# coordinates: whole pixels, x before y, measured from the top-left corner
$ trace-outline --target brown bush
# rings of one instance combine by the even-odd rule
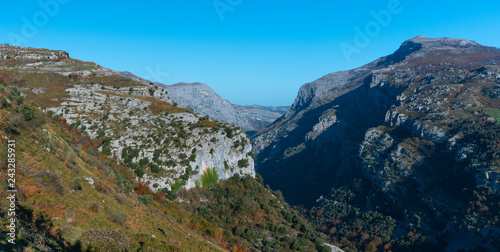
[[[96,213],[98,212],[100,207],[98,203],[97,202],[93,202],[90,207],[90,209],[91,211]]]
[[[149,186],[143,183],[139,182],[134,187],[135,192],[140,195],[153,195],[153,197],[155,193],[149,188]]]
[[[11,115],[9,122],[6,128],[8,133],[17,135],[20,134],[20,131],[25,128],[25,123],[21,115],[19,114],[15,114]]]
[[[10,112],[9,112],[5,110],[0,110],[0,129],[5,129],[10,121]]]
[[[101,229],[92,229],[84,233],[81,237],[81,241],[84,246],[85,251],[127,251],[131,250],[132,246],[131,239],[127,234],[120,230],[115,230],[113,231]]]
[[[108,210],[107,213],[107,218],[114,223],[119,225],[122,226],[124,225],[128,217],[127,213],[125,211],[118,209],[114,209],[112,210]]]
[[[65,194],[64,193],[64,189],[62,185],[61,184],[59,176],[56,174],[47,170],[48,171],[42,172],[37,174],[36,177],[37,182],[52,190],[61,195]]]
[[[123,194],[114,194],[115,199],[119,202],[118,203],[122,204],[126,203],[127,199],[126,198]]]

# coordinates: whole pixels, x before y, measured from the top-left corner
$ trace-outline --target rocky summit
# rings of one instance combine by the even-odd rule
[[[463,39],[445,38],[428,38],[419,36],[405,42],[392,54],[355,69],[326,75],[301,87],[291,108],[284,116],[252,138],[258,171],[272,188],[281,190],[287,201],[319,210],[312,215],[319,228],[323,227],[340,240],[339,229],[342,225],[342,214],[330,215],[339,222],[333,223],[317,217],[329,209],[339,208],[327,202],[347,202],[340,192],[346,190],[357,197],[356,209],[381,212],[398,222],[396,229],[386,233],[393,236],[405,229],[412,231],[411,237],[418,233],[426,235],[431,243],[453,251],[458,248],[471,249],[480,244],[492,249],[500,234],[498,218],[500,186],[500,102],[498,94],[500,79],[500,50]],[[351,239],[344,230],[344,238]]]

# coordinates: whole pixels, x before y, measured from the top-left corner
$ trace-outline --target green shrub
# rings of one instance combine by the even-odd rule
[[[103,141],[102,139],[102,144],[105,145],[109,145],[111,142],[111,140],[114,140],[110,137],[104,137]]]
[[[242,237],[250,241],[252,241],[256,239],[259,239],[262,235],[260,231],[256,229],[250,229],[246,231],[245,234],[242,235]]]
[[[155,173],[159,173],[160,172],[160,168],[159,166],[154,164],[150,164],[150,166],[151,172]]]
[[[82,184],[84,180],[81,178],[75,178],[72,183],[72,189],[76,191],[77,190],[82,190]]]
[[[139,178],[142,178],[144,175],[144,168],[141,166],[136,166],[134,169],[134,171]],[[136,165],[138,164],[133,163]]]
[[[255,176],[256,181],[260,183],[262,185],[264,185],[264,182],[262,176],[260,174],[256,174],[256,178]]]
[[[210,187],[216,184],[217,184],[219,177],[216,168],[214,167],[215,168],[210,168],[203,172],[202,176],[201,174],[202,186],[205,187]]]
[[[149,162],[148,158],[143,158],[139,160],[139,165],[142,166],[143,166],[149,163]]]
[[[138,197],[139,201],[141,201],[144,205],[148,205],[149,204],[151,200],[153,200],[154,197],[151,195],[141,195],[139,196]]]
[[[97,132],[97,137],[100,138],[104,137],[105,135],[105,131],[102,129],[98,129]]]
[[[188,159],[189,162],[195,162],[196,160],[196,156],[197,156],[194,152],[193,155],[192,153]]]
[[[179,177],[182,180],[187,181],[191,175],[192,171],[192,167],[190,166],[189,165],[186,169],[184,174]]]
[[[137,157],[139,153],[139,150],[131,147],[130,146],[126,146],[128,147],[123,148],[122,153],[122,160],[123,158],[125,163],[129,163],[131,162],[133,158]]]
[[[236,227],[234,231],[234,235],[238,236],[242,236],[245,232],[245,228],[244,228],[240,226]]]
[[[158,162],[159,160],[160,155],[162,151],[161,149],[156,149],[154,152],[153,157],[153,161]]]
[[[227,137],[230,138],[231,138],[235,135],[234,134],[233,128],[229,127],[225,127],[227,128],[224,128],[224,132],[225,132]]]
[[[0,101],[0,102],[1,107],[5,107],[3,108],[11,106],[10,102],[3,96],[2,97]]]
[[[111,155],[111,148],[108,146],[106,146],[102,148],[102,153],[109,156]]]
[[[249,163],[248,159],[242,159],[238,161],[238,167],[243,168],[248,166],[249,164]]]
[[[25,121],[28,121],[32,119],[32,113],[31,106],[27,105],[29,104],[24,104],[22,105],[21,105],[19,110],[22,114]]]
[[[58,175],[54,173],[51,173],[48,171],[44,172],[43,172],[36,175],[37,181],[46,187],[56,192],[61,195],[65,194],[64,193],[64,189],[62,185],[61,184],[60,179]]]
[[[325,245],[326,246],[322,246],[320,252],[331,252],[332,251],[332,247],[331,249],[330,247]]]
[[[24,100],[23,96],[20,96],[16,97],[16,100],[18,104],[22,104],[24,101]]]

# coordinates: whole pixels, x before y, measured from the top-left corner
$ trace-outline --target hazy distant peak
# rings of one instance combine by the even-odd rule
[[[212,118],[226,122],[240,127],[245,131],[251,134],[256,132],[267,126],[286,112],[289,107],[277,107],[253,105],[251,106],[245,106],[233,104],[219,95],[209,86],[200,82],[190,83],[181,82],[171,85],[163,86],[168,90],[169,98],[181,105],[189,108],[203,115],[207,115]]]
[[[195,87],[205,87],[209,89],[211,89],[210,86],[207,85],[199,82],[190,83],[184,82],[178,82],[180,83],[176,83],[168,86],[181,86],[186,87],[190,86]]]

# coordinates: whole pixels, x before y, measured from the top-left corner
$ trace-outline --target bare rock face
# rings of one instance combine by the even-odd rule
[[[199,83],[179,83],[177,84],[164,86],[169,93],[169,97],[175,102],[182,106],[187,107],[200,114],[209,116],[214,119],[222,121],[241,128],[246,132],[255,133],[268,126],[287,111],[289,107],[277,107],[253,105],[249,106],[235,105],[224,99],[216,93],[207,85]]]
[[[498,232],[487,223],[493,219],[486,214],[481,217],[484,222],[471,224],[472,215],[466,206],[473,198],[469,191],[485,191],[489,202],[499,197],[500,158],[499,127],[500,104],[497,93],[500,82],[500,49],[487,47],[468,40],[448,38],[433,39],[420,36],[404,42],[395,53],[353,70],[329,74],[300,88],[297,98],[289,111],[270,126],[252,138],[256,160],[256,169],[272,187],[281,190],[287,200],[293,204],[312,205],[317,198],[328,193],[332,188],[350,188],[370,199],[370,190],[380,191],[388,201],[396,206],[414,213],[431,209],[440,218],[430,217],[428,223],[440,223],[459,233],[468,233],[471,225]],[[450,216],[463,216],[460,221],[453,220]]]

